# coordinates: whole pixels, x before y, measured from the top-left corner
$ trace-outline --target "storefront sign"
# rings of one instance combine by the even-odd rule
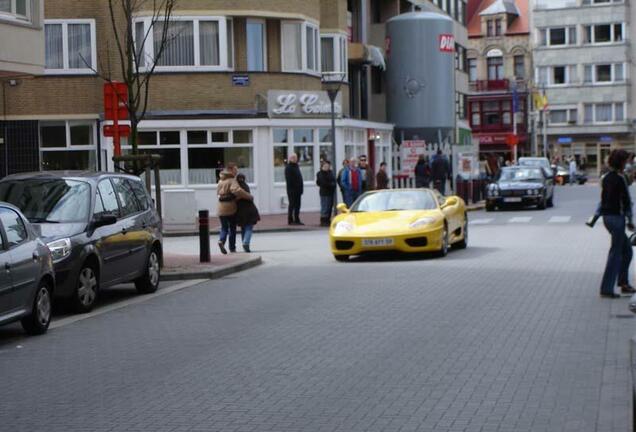
[[[455,51],[455,40],[453,35],[451,34],[441,34],[439,37],[439,50],[442,52],[447,52],[451,53]]]
[[[613,142],[613,138],[610,136],[601,136],[600,138],[600,142]]]
[[[239,75],[232,75],[232,85],[235,86],[244,87],[249,86],[250,81],[249,79],[249,75],[243,74]]]
[[[418,141],[403,141],[400,147],[401,153],[401,175],[414,176],[414,171],[420,155],[426,155],[426,142],[417,140]]]
[[[573,141],[574,140],[570,137],[559,137],[557,141],[560,144],[571,144]]]
[[[268,92],[268,117],[304,118],[302,117],[329,117],[331,114],[331,102],[326,91],[283,91],[273,90]],[[342,117],[342,93],[339,93],[334,104],[334,109],[337,117]]]

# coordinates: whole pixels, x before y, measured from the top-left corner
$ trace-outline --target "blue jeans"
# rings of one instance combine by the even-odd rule
[[[243,245],[245,245],[249,246],[251,241],[251,238],[253,233],[253,229],[254,225],[245,225],[241,227],[241,236]]]
[[[603,219],[605,227],[611,235],[611,245],[606,266],[601,285],[601,294],[613,294],[617,281],[619,285],[629,284],[628,273],[633,254],[631,245],[625,232],[626,223],[624,215],[604,215]]]
[[[351,207],[352,205],[357,199],[361,194],[361,193],[356,191],[350,190],[345,190],[344,195],[344,201],[347,206],[347,207]]]
[[[224,245],[229,235],[229,247],[231,251],[236,249],[236,221],[235,216],[220,216],[221,228],[219,240]]]
[[[320,212],[321,218],[328,219],[330,219],[333,207],[333,195],[327,196],[322,196],[321,194],[320,199],[320,208],[321,208]]]

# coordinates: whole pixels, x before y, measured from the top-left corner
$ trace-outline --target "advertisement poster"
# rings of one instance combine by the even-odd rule
[[[426,142],[422,140],[415,141],[403,141],[401,145],[401,174],[404,175],[413,176],[415,167],[417,163],[419,156],[426,154]]]

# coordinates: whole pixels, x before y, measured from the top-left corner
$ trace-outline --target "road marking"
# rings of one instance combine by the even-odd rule
[[[509,219],[508,223],[529,223],[532,219],[532,217],[527,217],[523,216],[525,217],[512,217],[514,218]]]
[[[491,223],[494,219],[492,218],[481,218],[483,219],[479,219],[469,220],[469,224],[474,225],[483,225]]]
[[[60,328],[83,320],[91,318],[120,309],[129,306],[145,302],[153,299],[159,297],[205,282],[208,279],[198,279],[196,280],[191,280],[170,286],[167,288],[159,290],[155,293],[147,295],[140,295],[124,301],[101,308],[89,313],[85,314],[74,315],[51,322],[49,329]]]
[[[549,219],[548,223],[568,223],[571,221],[572,217],[570,216],[554,216]]]

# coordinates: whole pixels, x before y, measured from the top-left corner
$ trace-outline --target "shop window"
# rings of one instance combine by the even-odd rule
[[[95,124],[77,121],[54,121],[40,123],[40,134],[41,168],[45,170],[94,170],[98,167],[96,163]]]
[[[207,144],[208,142],[208,136],[207,131],[198,131],[194,130],[196,131],[187,131],[187,135],[188,145]]]
[[[273,142],[276,143],[287,143],[288,141],[288,130],[286,129],[274,129],[273,132]]]
[[[233,143],[236,144],[248,144],[252,143],[252,130],[234,130],[232,133],[233,139]]]
[[[177,185],[182,184],[181,173],[181,159],[180,152],[181,140],[179,131],[140,131],[138,134],[138,154],[157,154],[161,156],[161,185]],[[130,145],[122,145],[122,153],[126,155],[131,153],[132,149]],[[152,181],[154,185],[154,177]]]
[[[45,72],[51,74],[94,74],[97,65],[96,58],[95,20],[46,20],[44,29],[45,37]]]
[[[229,132],[227,131],[212,131],[211,134],[211,141],[214,143],[228,143],[229,141]]]
[[[288,146],[274,146],[274,153],[273,157],[274,163],[274,182],[285,182],[285,177],[284,172],[287,161],[288,153]]]
[[[161,131],[159,134],[159,141],[160,145],[179,145],[180,143],[180,132],[178,131]]]

